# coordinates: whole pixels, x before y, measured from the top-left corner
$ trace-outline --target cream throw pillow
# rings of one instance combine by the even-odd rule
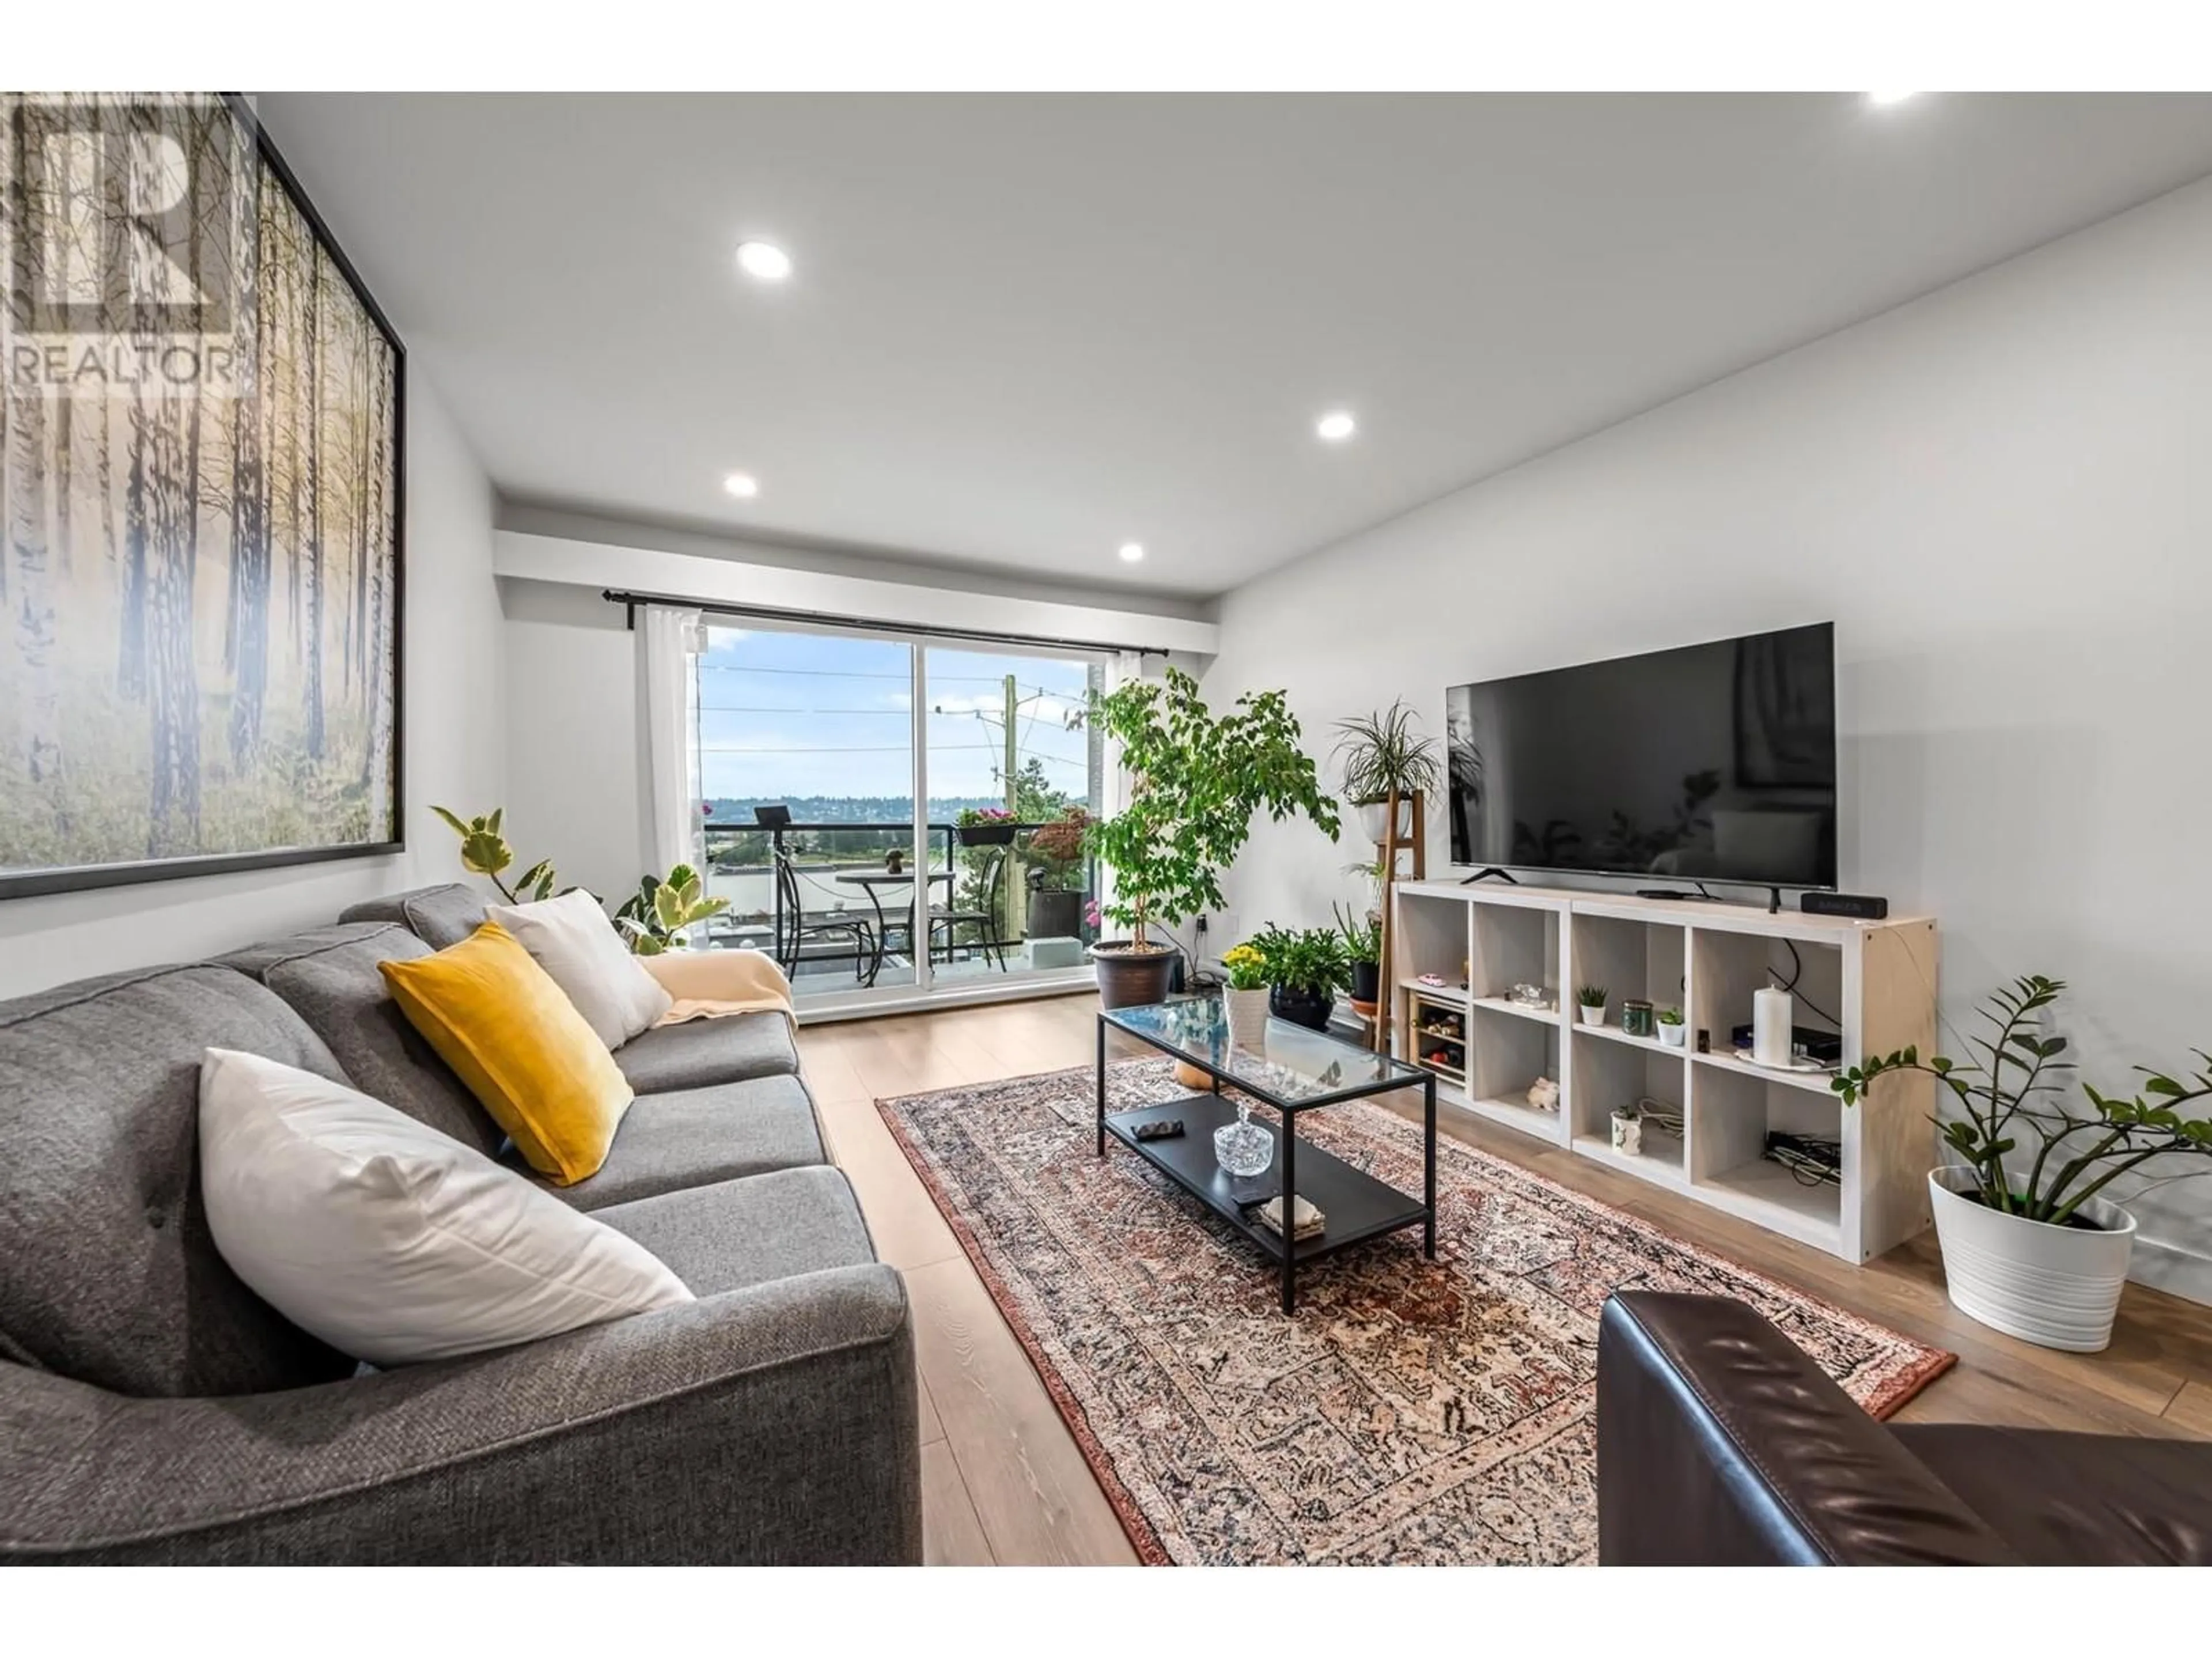
[[[210,1048],[201,1063],[198,1127],[202,1183],[210,1226],[221,1255],[246,1284],[290,1320],[344,1353],[383,1367],[439,1359],[508,1346],[695,1299],[676,1274],[641,1246],[457,1141],[349,1087],[257,1055]]]
[[[599,1037],[611,1051],[642,1032],[671,1010],[672,997],[628,950],[595,899],[581,889],[557,897],[524,905],[489,907],[487,917],[504,927],[556,983]]]

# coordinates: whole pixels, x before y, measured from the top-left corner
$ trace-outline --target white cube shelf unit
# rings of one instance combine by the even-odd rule
[[[1869,1099],[1846,1110],[1831,1089],[1829,1073],[1771,1071],[1735,1054],[1732,1030],[1751,1021],[1754,991],[1796,977],[1797,1024],[1839,1032],[1844,1064],[1910,1044],[1933,1048],[1937,972],[1936,927],[1925,917],[1866,922],[1709,902],[1641,899],[1578,890],[1414,881],[1394,889],[1396,1051],[1438,1072],[1438,1099],[1855,1262],[1881,1255],[1929,1224],[1925,1175],[1936,1161],[1931,1082],[1914,1075],[1881,1079]],[[1810,1184],[1765,1156],[1769,1133],[1806,1133],[1840,1142],[1842,1180]],[[1639,1153],[1616,1152],[1609,1131],[1613,1109],[1650,1100],[1682,1116],[1680,1137],[1645,1124]],[[1684,1012],[1686,1045],[1677,1048],[1621,1029],[1622,1003],[1632,997]],[[1602,984],[1610,994],[1604,1024],[1580,1024],[1574,993],[1580,984]],[[1538,983],[1552,993],[1553,1006],[1533,1010],[1508,1000],[1515,983]],[[1539,1076],[1560,1085],[1556,1111],[1531,1107],[1528,1091]],[[1455,1014],[1463,1037],[1455,1045],[1438,1036]]]

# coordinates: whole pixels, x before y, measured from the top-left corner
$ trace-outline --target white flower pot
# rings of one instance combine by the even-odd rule
[[[1389,820],[1389,801],[1383,800],[1358,804],[1356,807],[1364,840],[1378,845],[1384,841]],[[1398,804],[1398,838],[1402,839],[1411,836],[1413,805],[1411,798],[1402,798]]]
[[[1611,1144],[1615,1150],[1632,1155],[1641,1155],[1641,1122],[1639,1117],[1616,1112],[1610,1118]]]
[[[1663,1046],[1680,1048],[1684,1047],[1686,1032],[1686,1024],[1680,1023],[1670,1024],[1661,1022],[1655,1025],[1659,1040]]]
[[[1250,989],[1225,988],[1222,994],[1231,1047],[1249,1049],[1263,1048],[1268,1011],[1269,989],[1264,986]]]
[[[1604,1024],[1607,1009],[1605,1005],[1592,1006],[1577,1004],[1577,1012],[1581,1024],[1585,1026],[1596,1027]]]
[[[2090,1199],[2075,1212],[2099,1231],[2046,1224],[1994,1210],[1963,1194],[1975,1189],[1972,1170],[1947,1165],[1931,1171],[1928,1180],[1951,1302],[1964,1313],[1997,1330],[2043,1346],[2072,1352],[2095,1352],[2106,1347],[2130,1259],[2136,1222],[2123,1208],[2100,1198]]]

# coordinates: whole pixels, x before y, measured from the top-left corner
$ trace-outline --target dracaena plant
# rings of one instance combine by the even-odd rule
[[[638,891],[627,899],[617,912],[617,922],[635,955],[650,956],[688,946],[688,929],[727,908],[728,899],[704,896],[702,878],[691,866],[678,863],[663,878],[648,875],[641,879]]]
[[[463,867],[489,878],[510,904],[544,900],[551,896],[556,876],[550,860],[541,860],[526,869],[511,884],[501,878],[515,860],[514,851],[501,832],[503,808],[465,821],[448,809],[434,805],[430,809],[460,837]]]
[[[1863,1098],[1875,1079],[1892,1073],[1915,1072],[1930,1076],[1950,1094],[1957,1115],[1936,1119],[1942,1139],[1973,1171],[1976,1200],[1990,1208],[2042,1223],[2065,1224],[2111,1182],[2155,1158],[2177,1154],[2207,1159],[2192,1174],[2212,1172],[2212,1120],[2185,1117],[2180,1109],[2212,1095],[2212,1054],[2197,1051],[2202,1066],[2187,1082],[2142,1066],[2141,1091],[2129,1096],[2108,1095],[2085,1083],[2079,1087],[2091,1110],[2074,1104],[2067,1038],[2043,1033],[2049,1015],[2067,988],[2065,982],[2032,974],[1996,991],[1978,1013],[1993,1033],[1967,1039],[1983,1057],[1978,1064],[1938,1055],[1922,1060],[1915,1046],[1870,1059],[1833,1079],[1832,1086],[1847,1107]]]
[[[1362,913],[1341,903],[1332,905],[1337,931],[1341,939],[1348,963],[1380,963],[1382,924],[1379,914],[1370,911]]]
[[[1337,811],[1320,787],[1314,763],[1298,746],[1302,730],[1280,690],[1246,694],[1230,712],[1218,715],[1206,706],[1192,676],[1170,666],[1163,684],[1135,679],[1089,702],[1089,715],[1121,749],[1121,764],[1132,776],[1128,805],[1119,813],[1091,824],[1086,844],[1115,875],[1114,901],[1101,907],[1105,915],[1130,928],[1134,948],[1149,949],[1151,926],[1226,908],[1217,875],[1246,844],[1254,813],[1264,808],[1275,821],[1301,811],[1334,838],[1338,831]]]
[[[1402,800],[1436,791],[1441,778],[1434,740],[1419,734],[1416,714],[1399,699],[1386,709],[1338,721],[1339,740],[1333,753],[1342,774],[1344,795],[1356,803],[1367,804],[1385,800],[1395,793]]]

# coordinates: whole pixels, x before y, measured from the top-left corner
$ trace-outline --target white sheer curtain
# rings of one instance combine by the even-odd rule
[[[696,676],[693,669],[700,636],[701,612],[695,609],[653,605],[642,608],[637,626],[638,698],[646,765],[642,847],[645,870],[660,876],[678,862],[701,867],[701,815],[694,734]]]
[[[1119,812],[1127,803],[1131,777],[1122,766],[1120,747],[1109,738],[1103,745],[1100,808],[1102,816],[1109,817]],[[1105,689],[1109,693],[1132,681],[1158,674],[1166,659],[1131,650],[1115,653],[1107,664]],[[1097,867],[1098,899],[1102,904],[1112,902],[1115,879],[1111,869],[1102,863]],[[1102,922],[1100,938],[1117,937],[1122,931],[1113,924]]]

